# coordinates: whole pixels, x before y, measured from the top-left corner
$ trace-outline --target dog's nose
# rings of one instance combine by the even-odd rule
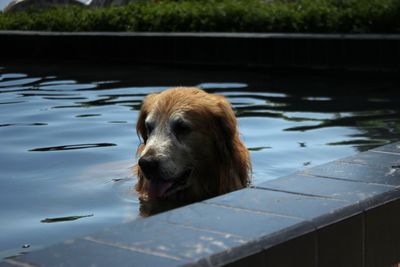
[[[159,165],[159,161],[153,156],[143,156],[139,159],[138,164],[139,166],[142,171],[146,176],[147,178],[151,179],[153,175],[157,173],[158,171]]]

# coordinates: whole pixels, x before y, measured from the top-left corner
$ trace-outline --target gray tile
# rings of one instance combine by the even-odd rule
[[[142,251],[146,253],[183,260],[187,262],[200,261],[213,262],[215,265],[221,258],[214,258],[213,255],[225,252],[228,253],[237,253],[233,256],[238,257],[242,255],[235,252],[235,248],[242,246],[248,241],[242,237],[233,236],[232,234],[200,230],[194,227],[186,227],[169,223],[163,221],[160,215],[156,215],[149,218],[137,220],[131,223],[117,226],[87,237],[86,238],[95,242],[105,243],[118,246],[128,247],[134,250]],[[193,221],[197,220],[199,216],[194,216]]]
[[[164,220],[170,223],[184,225],[198,229],[202,229],[218,233],[227,233],[230,235],[237,236],[249,241],[238,249],[234,250],[228,247],[226,251],[210,260],[214,264],[224,262],[232,262],[232,256],[238,259],[246,257],[254,253],[254,251],[258,251],[314,230],[314,227],[308,222],[298,218],[283,216],[273,215],[257,211],[250,211],[242,209],[215,206],[210,204],[197,203],[186,207],[174,210],[157,216],[160,220]]]
[[[400,154],[400,142],[395,142],[397,143],[392,143],[387,145],[378,147],[371,150],[374,151],[387,152],[396,153]]]
[[[141,253],[132,249],[106,245],[92,242],[86,240],[78,239],[77,240],[66,242],[41,250],[17,257],[15,260],[21,263],[29,264],[35,266],[65,266],[96,266],[100,267],[103,266],[107,267],[112,266],[178,266],[184,262],[168,257],[162,257],[155,255]]]
[[[286,228],[295,226],[305,222],[303,219],[270,214],[242,209],[219,206],[199,203],[175,210],[160,215],[160,219],[172,223],[181,224],[203,229],[225,233],[243,237],[247,240],[257,239],[263,237],[273,234]]]
[[[363,182],[368,183],[374,183],[386,185],[400,186],[400,168],[392,168],[392,166],[381,167],[371,165],[359,164],[352,162],[336,161],[305,170],[301,173],[308,175],[320,176],[325,177],[344,179]]]
[[[317,257],[318,261],[317,266],[332,267],[363,267],[364,258],[363,260],[364,236],[364,214],[361,214],[317,230],[317,247],[318,255]]]
[[[316,228],[321,227],[333,221],[337,221],[362,212],[362,209],[358,206],[343,200],[334,199],[319,197],[313,197],[290,193],[253,188],[248,188],[231,193],[204,201],[208,203],[244,209],[296,217],[311,221]]]
[[[345,162],[349,162],[357,164],[361,164],[374,166],[380,168],[400,168],[400,154],[381,152],[368,151],[359,154],[342,159],[339,161]]]
[[[340,180],[334,179],[311,176],[299,175],[291,175],[261,183],[256,186],[259,188],[272,189],[281,191],[298,193],[308,195],[320,196],[330,198],[345,200],[353,203],[363,201],[386,192],[390,192],[394,190],[394,187],[381,185],[376,185],[357,182]]]

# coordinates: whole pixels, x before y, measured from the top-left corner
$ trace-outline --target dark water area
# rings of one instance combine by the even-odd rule
[[[272,73],[266,70],[228,70],[71,63],[62,65],[53,63],[7,62],[0,65],[0,258],[26,252],[110,226],[139,218],[139,203],[133,189],[135,181],[130,169],[136,163],[135,154],[139,141],[135,131],[135,125],[142,98],[149,93],[161,91],[174,86],[198,86],[212,93],[222,94],[228,98],[236,112],[243,140],[251,152],[254,184],[324,163],[400,139],[400,81],[393,75],[360,74],[350,75],[339,74],[327,75],[307,73]]]

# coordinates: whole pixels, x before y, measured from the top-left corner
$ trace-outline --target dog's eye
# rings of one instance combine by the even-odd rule
[[[174,122],[173,126],[173,130],[174,134],[178,137],[181,137],[190,133],[191,129],[190,125],[189,125],[183,121],[179,120],[175,122]]]
[[[146,130],[148,135],[150,135],[154,129],[154,125],[152,123],[146,122],[145,123]]]

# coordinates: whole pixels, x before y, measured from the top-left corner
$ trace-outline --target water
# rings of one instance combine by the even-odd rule
[[[25,63],[4,63],[0,69],[0,226],[0,258],[26,252],[110,226],[138,218],[138,200],[132,188],[135,181],[130,169],[135,162],[135,151],[138,145],[135,125],[141,101],[146,94],[179,85],[199,86],[213,93],[223,94],[230,100],[237,114],[243,139],[251,152],[253,167],[253,183],[258,183],[359,152],[392,141],[399,140],[400,126],[400,94],[398,81],[391,77],[379,77],[363,76],[358,77],[269,74],[265,71],[235,71],[207,70],[77,64]]]

